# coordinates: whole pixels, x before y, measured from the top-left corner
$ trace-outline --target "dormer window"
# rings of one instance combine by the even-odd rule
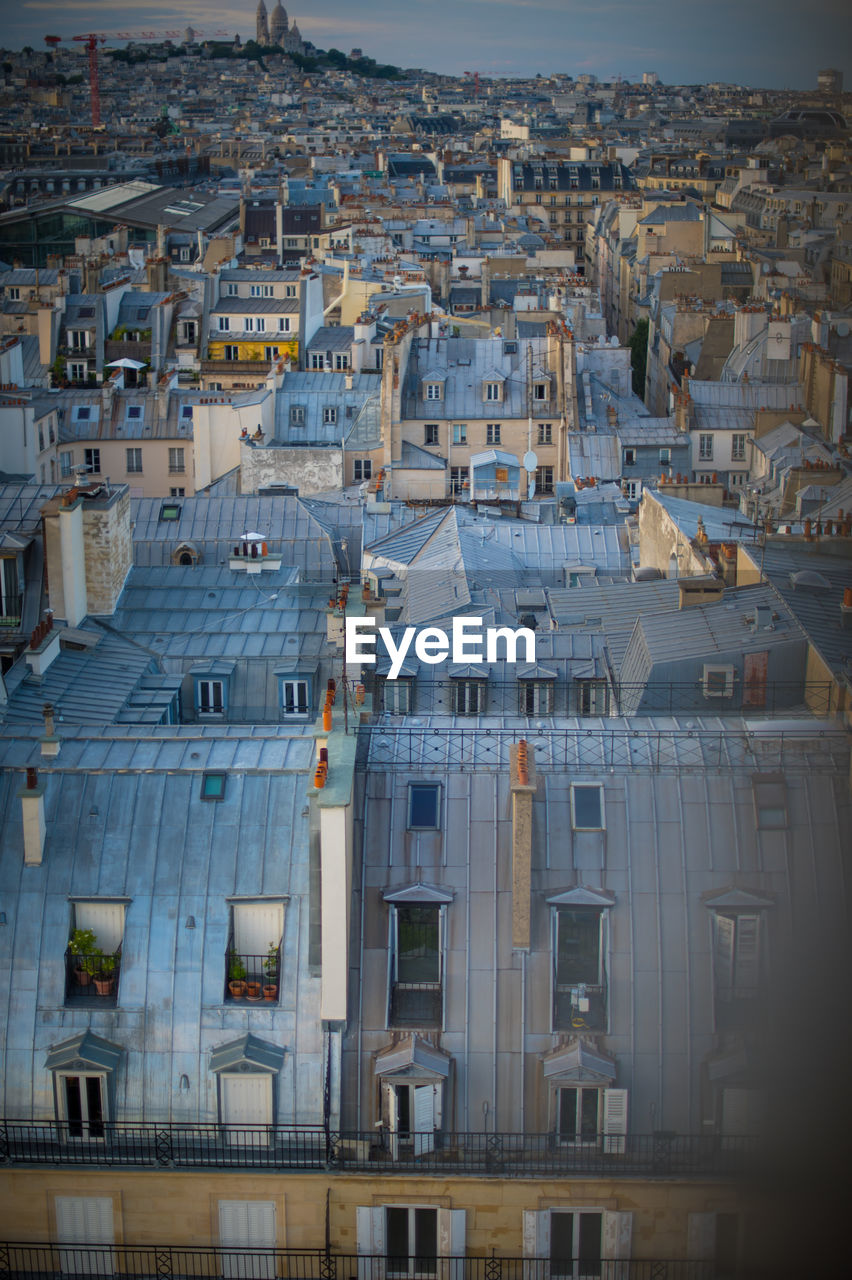
[[[484,399],[488,402],[498,402],[502,401],[502,383],[498,381],[489,382],[484,382]]]
[[[439,401],[443,399],[443,384],[440,382],[424,382],[423,387],[423,398],[430,401]]]

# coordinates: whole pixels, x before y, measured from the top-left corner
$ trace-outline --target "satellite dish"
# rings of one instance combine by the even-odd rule
[[[537,455],[532,450],[525,453],[523,460],[523,466],[526,471],[531,473],[535,471],[538,465]]]

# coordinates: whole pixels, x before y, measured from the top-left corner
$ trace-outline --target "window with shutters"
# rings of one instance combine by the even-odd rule
[[[412,1080],[399,1081],[386,1077],[381,1083],[382,1126],[385,1131],[384,1137],[392,1159],[413,1155],[418,1156],[434,1150],[442,1122],[444,1081]]]
[[[593,1087],[563,1087],[558,1090],[558,1104],[557,1131],[561,1141],[569,1143],[584,1143],[597,1142],[601,1117],[601,1089]]]
[[[115,1272],[116,1263],[110,1246],[115,1242],[113,1197],[54,1196],[54,1208],[58,1251],[59,1269],[62,1274],[112,1276]]]
[[[225,960],[225,1001],[230,1002],[276,1002],[279,997],[281,950],[284,920],[284,905],[281,900],[232,903],[229,936]]]
[[[118,996],[125,911],[125,903],[112,901],[78,901],[73,904],[70,935],[65,955],[66,971],[65,1004],[89,1004],[97,1007],[114,1006]]]
[[[554,914],[553,1030],[581,1032],[585,1030],[605,1031],[607,1026],[607,1000],[604,961],[604,934],[606,919],[605,913],[595,907],[556,907]]]
[[[405,1278],[448,1276],[452,1273],[440,1264],[442,1259],[463,1259],[466,1251],[465,1232],[465,1211],[424,1205],[396,1204],[397,1205],[357,1206],[356,1211],[358,1255],[363,1261],[358,1274],[367,1277],[379,1271],[368,1259],[384,1259],[384,1273],[386,1277]]]
[[[713,916],[713,947],[716,1026],[718,1030],[742,1029],[751,1023],[759,1014],[764,985],[763,944],[763,921],[761,912],[743,911],[728,914],[716,911]]]
[[[277,1244],[276,1205],[274,1201],[218,1200],[219,1245],[222,1250],[222,1275],[229,1279],[238,1277],[242,1280],[259,1277],[272,1279],[276,1274],[276,1264],[273,1252]],[[268,1255],[257,1250],[269,1250]]]
[[[520,700],[519,713],[524,716],[549,715],[553,713],[554,699],[554,680],[521,680],[519,682]]]
[[[620,1260],[628,1260],[631,1254],[632,1213],[609,1211],[595,1206],[571,1207],[523,1211],[523,1238],[525,1259],[540,1259],[543,1273],[555,1280],[588,1280],[592,1277],[613,1277],[622,1271],[607,1264]]]

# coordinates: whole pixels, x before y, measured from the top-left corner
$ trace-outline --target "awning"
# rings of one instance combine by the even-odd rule
[[[412,1032],[398,1042],[377,1054],[374,1066],[374,1074],[382,1076],[403,1073],[407,1075],[421,1074],[427,1076],[446,1078],[449,1073],[451,1057],[442,1050],[428,1043]]]
[[[590,1083],[612,1083],[616,1074],[616,1065],[614,1060],[600,1050],[580,1040],[572,1045],[560,1048],[542,1058],[544,1079],[558,1078],[581,1082],[586,1081]]]
[[[123,1052],[123,1048],[96,1035],[88,1029],[50,1049],[45,1064],[47,1070],[95,1068],[101,1070],[110,1071],[115,1069]]]
[[[210,1070],[216,1072],[227,1070],[236,1070],[278,1072],[283,1065],[285,1052],[283,1048],[260,1039],[249,1032],[237,1039],[213,1049],[211,1053]]]

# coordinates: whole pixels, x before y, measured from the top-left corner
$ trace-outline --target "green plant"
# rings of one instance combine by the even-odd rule
[[[76,966],[78,970],[93,976],[98,969],[98,958],[101,953],[97,950],[97,939],[92,929],[77,929],[73,931],[68,943],[68,947],[71,954],[78,957],[82,957],[82,962]]]
[[[228,981],[237,982],[246,980],[247,971],[240,956],[233,952],[229,953],[228,970]]]
[[[97,969],[97,976],[103,979],[109,978],[114,974],[116,965],[116,959],[115,955],[98,952],[96,957]]]
[[[267,955],[263,963],[263,967],[268,979],[272,980],[277,977],[278,961],[278,950],[274,943],[270,942]]]

